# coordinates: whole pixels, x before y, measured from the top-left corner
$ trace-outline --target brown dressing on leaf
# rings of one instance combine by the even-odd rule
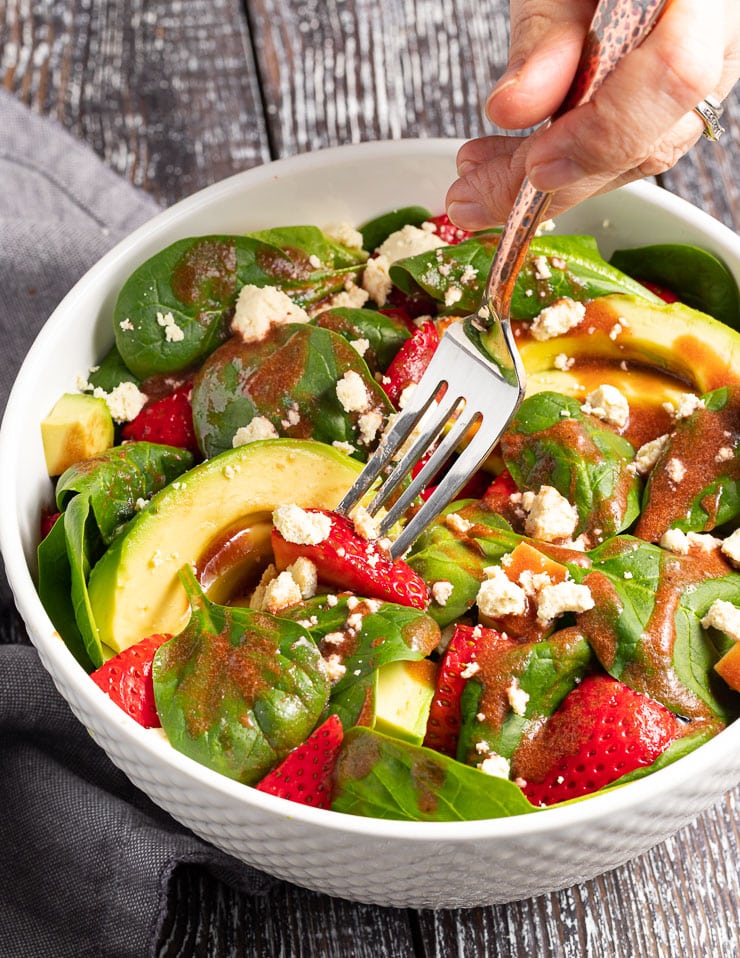
[[[171,279],[172,290],[177,298],[184,304],[191,305],[202,303],[211,305],[215,303],[226,305],[233,299],[236,293],[236,276],[237,262],[235,241],[204,239],[195,243],[183,256],[173,271]]]

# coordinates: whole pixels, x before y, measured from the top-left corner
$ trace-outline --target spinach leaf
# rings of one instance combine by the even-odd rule
[[[55,628],[80,665],[88,671],[93,671],[94,664],[89,656],[76,621],[74,608],[71,597],[72,582],[70,565],[67,550],[63,516],[60,516],[46,537],[40,542],[37,550],[38,568],[38,590],[40,599]]]
[[[543,485],[553,486],[576,507],[579,519],[574,536],[585,533],[591,541],[601,541],[629,527],[639,514],[641,482],[627,467],[634,457],[634,449],[628,441],[604,425],[597,418],[583,413],[578,400],[546,390],[524,400],[501,440],[501,447],[506,465],[519,489],[538,492]]]
[[[529,729],[537,726],[543,718],[551,716],[566,696],[596,663],[587,640],[576,626],[558,631],[545,640],[523,643],[510,639],[480,646],[476,658],[481,668],[466,684],[461,701],[462,721],[457,758],[467,764],[476,765],[482,758],[476,747],[477,743],[485,742],[491,751],[510,759]],[[520,715],[512,710],[509,698],[509,689],[514,678],[528,697],[524,714]]]
[[[114,331],[117,346],[127,367],[142,379],[156,374],[184,370],[200,362],[229,336],[229,325],[238,293],[244,285],[277,285],[302,307],[317,303],[343,288],[346,280],[355,278],[361,269],[360,254],[334,244],[315,227],[296,227],[247,236],[206,236],[180,240],[156,254],[139,267],[125,283],[119,295],[114,312]],[[267,241],[259,236],[271,237],[286,246]]]
[[[455,761],[431,750],[394,739],[358,726],[346,733],[337,764],[332,808],[336,811],[379,818],[418,821],[456,821],[503,817],[536,811],[513,782],[490,775]]]
[[[612,293],[629,293],[659,304],[659,298],[637,282],[604,261],[600,255],[594,238],[586,236],[554,236],[534,238],[515,286],[511,306],[512,319],[532,319],[545,307],[562,297],[583,301]],[[444,306],[449,298],[448,291],[453,290],[460,293],[452,308],[443,311],[464,315],[474,312],[478,307],[498,239],[491,234],[470,239],[458,244],[399,261],[391,267],[390,274],[393,281],[403,292],[409,294],[420,288]]]
[[[423,659],[436,648],[440,640],[440,628],[430,616],[416,609],[378,600],[363,600],[347,594],[334,597],[338,600],[329,604],[326,596],[317,596],[282,612],[282,616],[298,622],[305,627],[325,657],[339,654],[346,672],[332,688],[328,712],[337,712],[348,727],[355,724],[361,711],[372,698],[369,681],[380,667],[395,661],[417,661]]]
[[[157,650],[152,671],[158,715],[173,747],[210,768],[245,784],[253,784],[310,735],[328,699],[328,682],[321,667],[319,652],[304,629],[295,623],[246,608],[229,608],[211,603],[200,590],[191,568],[186,565],[179,574],[189,597],[192,613],[186,629]]]
[[[398,351],[411,334],[407,325],[396,317],[368,309],[360,309],[337,307],[326,311],[318,315],[315,320],[316,325],[333,331],[341,335],[350,342],[360,339],[368,340],[369,346],[363,357],[371,372],[385,372]]]
[[[696,409],[692,415],[677,421],[665,447],[649,477],[643,498],[642,511],[636,530],[637,535],[650,541],[658,541],[667,529],[674,528],[684,531],[709,531],[735,519],[740,513],[740,384],[733,384],[703,395],[704,407]]]
[[[676,713],[702,724],[726,723],[738,714],[738,704],[712,670],[721,653],[700,622],[716,598],[737,602],[740,591],[740,574],[730,571],[725,563],[705,554],[680,556],[630,536],[619,536],[590,552],[591,570],[571,567],[572,576],[589,587],[596,606],[578,616],[577,623],[604,668],[614,677],[657,700]]]
[[[193,456],[185,450],[138,441],[109,449],[97,456],[83,461],[69,468],[59,479],[56,491],[57,506],[64,513],[54,526],[63,528],[68,563],[71,602],[78,629],[88,657],[94,667],[101,665],[104,656],[89,598],[87,586],[92,566],[130,518],[135,514],[137,500],[148,498],[192,466]],[[70,628],[65,628],[74,647],[78,645],[77,637]],[[44,562],[48,571],[52,568],[47,554]],[[59,532],[52,541],[58,545]]]
[[[195,378],[192,396],[193,419],[198,440],[206,456],[210,457],[231,448],[236,431],[259,416],[268,419],[280,436],[302,439],[312,438],[330,445],[335,442],[350,443],[354,457],[364,461],[379,439],[382,424],[394,409],[362,359],[343,337],[326,329],[300,324],[289,324],[275,328],[264,341],[246,344],[235,338],[221,346],[205,363]],[[349,371],[356,372],[364,382],[368,396],[368,412],[347,412],[337,394],[337,382]],[[368,429],[369,416],[375,418],[376,430]]]
[[[618,250],[611,255],[610,264],[627,274],[641,280],[660,284],[676,294],[681,302],[706,313],[735,329],[740,329],[740,292],[732,274],[722,261],[707,251],[688,244],[659,244],[637,248]]]
[[[363,239],[363,248],[369,252],[374,252],[392,233],[402,229],[406,224],[418,227],[424,222],[430,219],[431,215],[430,211],[420,206],[409,206],[388,212],[365,223],[360,229]]]
[[[110,393],[123,382],[132,382],[136,385],[140,386],[140,381],[128,368],[124,362],[115,344],[97,367],[91,370],[88,376],[88,382],[92,388],[101,388],[106,392]]]

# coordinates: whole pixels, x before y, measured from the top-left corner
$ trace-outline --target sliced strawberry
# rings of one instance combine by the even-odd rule
[[[256,789],[289,800],[319,808],[331,809],[333,772],[343,739],[343,729],[341,721],[337,715],[332,715],[314,731],[304,743],[290,752],[283,762],[256,785]]]
[[[383,386],[390,400],[397,406],[403,391],[406,387],[419,382],[437,348],[440,337],[432,320],[422,323],[400,349],[390,364],[383,380]]]
[[[679,301],[679,298],[673,291],[662,285],[649,280],[640,279],[639,282],[645,287],[659,297],[665,302],[670,304]]]
[[[57,511],[55,512],[43,512],[40,519],[40,536],[41,540],[45,539],[46,537],[51,531],[57,520],[61,516],[61,512]]]
[[[588,677],[565,698],[558,709],[515,757],[513,773],[527,782],[522,788],[529,801],[536,805],[545,806],[591,793],[605,787],[624,775],[641,767],[649,766],[681,733],[681,726],[675,715],[658,702],[607,675],[594,675]]]
[[[429,221],[435,225],[437,235],[446,243],[452,245],[458,244],[470,238],[473,234],[469,231],[459,227],[452,223],[447,214],[442,214],[438,216],[431,217]]]
[[[122,437],[127,440],[147,441],[187,449],[195,455],[200,455],[194,430],[190,398],[192,387],[189,383],[169,394],[146,405],[135,419],[125,425],[122,430]]]
[[[461,697],[469,676],[462,674],[475,662],[481,643],[494,643],[503,637],[496,630],[457,624],[439,667],[434,697],[432,701],[423,745],[451,757],[456,756],[461,724]]]
[[[384,315],[394,318],[401,322],[408,328],[409,332],[415,332],[416,326],[411,316],[401,307],[391,307],[389,308],[383,308],[378,310],[378,313]]]
[[[517,492],[518,489],[508,469],[504,468],[500,474],[494,479],[487,489],[486,496],[496,497],[505,495],[509,496]]]
[[[375,598],[425,610],[429,600],[428,591],[424,580],[402,560],[391,560],[376,542],[369,541],[358,534],[350,520],[338,514],[316,509],[307,509],[307,514],[327,514],[331,520],[331,529],[328,537],[317,544],[296,543],[288,540],[275,528],[272,533],[272,542],[276,565],[283,570],[301,556],[308,558],[316,565],[319,581],[328,586],[351,591],[367,598]]]
[[[435,300],[424,290],[419,288],[410,293],[405,293],[394,285],[389,292],[387,301],[390,307],[400,308],[413,318],[434,313],[436,309]]]
[[[160,723],[156,709],[152,676],[152,664],[155,653],[160,646],[172,637],[167,634],[157,634],[146,638],[116,655],[91,674],[91,678],[121,708],[133,719],[146,728],[159,727]]]

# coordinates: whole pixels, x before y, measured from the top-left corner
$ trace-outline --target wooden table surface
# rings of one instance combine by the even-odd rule
[[[0,83],[38,113],[55,118],[94,149],[117,172],[167,205],[227,175],[273,159],[343,143],[412,136],[470,137],[489,131],[482,117],[482,100],[507,59],[507,4],[493,0],[245,0],[0,0]],[[676,836],[629,864],[595,880],[561,892],[503,906],[440,912],[387,909],[353,904],[282,884],[265,899],[247,899],[196,869],[182,869],[176,883],[171,925],[161,945],[162,956],[389,956],[590,956],[730,958],[740,952],[740,879],[738,873],[739,787]],[[740,223],[739,151],[731,135],[740,133],[740,101],[736,92],[727,102],[727,134],[720,146],[701,141],[661,182],[736,229]]]

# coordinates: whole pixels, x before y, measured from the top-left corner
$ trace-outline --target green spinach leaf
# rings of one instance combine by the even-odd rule
[[[393,233],[408,225],[419,227],[432,216],[430,211],[420,206],[409,206],[388,212],[367,222],[359,229],[363,239],[363,248],[369,252],[373,252]]]
[[[368,340],[368,348],[363,357],[371,372],[385,372],[398,351],[411,334],[407,325],[395,316],[368,309],[358,309],[339,307],[325,311],[316,317],[315,324],[323,328],[329,329],[341,335],[350,342],[363,339]]]

